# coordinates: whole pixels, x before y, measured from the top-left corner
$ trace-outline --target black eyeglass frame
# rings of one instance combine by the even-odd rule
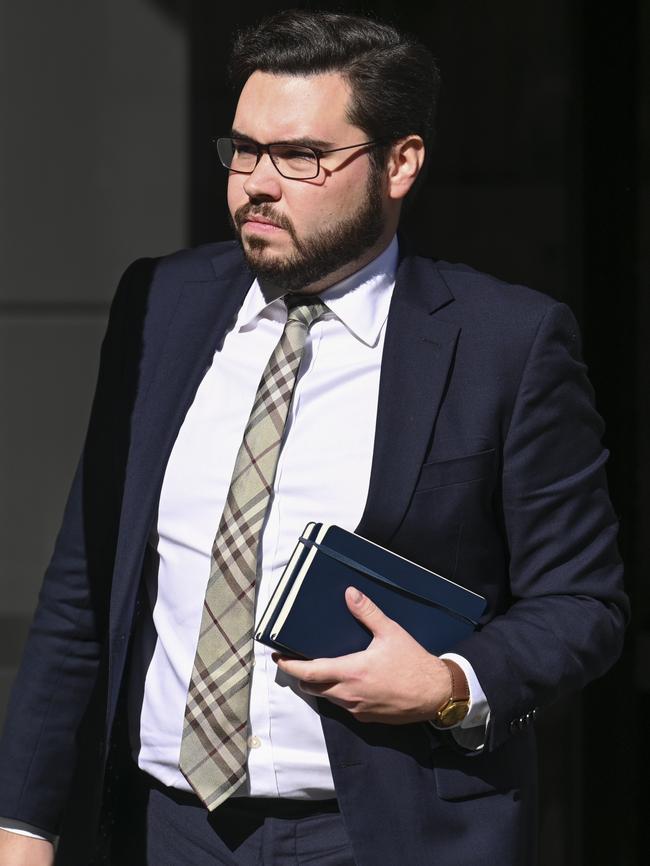
[[[320,173],[320,161],[322,156],[329,154],[361,147],[374,146],[387,143],[387,139],[378,139],[341,147],[324,150],[305,145],[286,142],[275,142],[267,144],[261,144],[252,140],[227,137],[219,137],[211,140],[216,147],[222,165],[231,172],[250,175],[254,172],[262,156],[267,152],[271,162],[278,173],[286,179],[299,180],[306,180],[315,179]],[[316,172],[312,175],[289,176],[283,173],[275,162],[272,148],[277,147],[294,147],[312,153],[316,160]],[[227,165],[222,156],[219,147],[219,142],[239,142],[255,147],[257,151],[255,165],[248,171],[233,168]]]

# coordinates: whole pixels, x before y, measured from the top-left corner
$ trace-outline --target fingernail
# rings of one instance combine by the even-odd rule
[[[351,593],[353,603],[359,604],[363,598],[363,594],[356,588],[352,587],[352,591]]]

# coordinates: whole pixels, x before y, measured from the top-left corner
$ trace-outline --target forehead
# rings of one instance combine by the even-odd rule
[[[350,96],[349,86],[340,74],[330,73],[306,76],[300,75],[278,75],[256,71],[247,80],[239,99],[233,124],[237,131],[263,143],[304,138],[319,139],[325,142],[337,142],[355,128],[345,118]]]

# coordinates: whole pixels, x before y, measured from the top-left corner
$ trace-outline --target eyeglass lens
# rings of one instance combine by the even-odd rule
[[[318,158],[312,149],[298,145],[273,144],[269,146],[270,156],[274,164],[283,176],[290,178],[306,178],[315,177],[318,173]],[[228,138],[220,138],[217,142],[218,153],[224,166],[235,171],[250,173],[255,169],[258,161],[258,146],[254,143],[236,140]]]

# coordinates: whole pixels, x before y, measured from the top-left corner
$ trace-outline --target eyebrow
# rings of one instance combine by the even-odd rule
[[[284,139],[280,141],[270,142],[274,144],[299,145],[313,148],[317,150],[326,150],[332,147],[332,142],[306,136],[297,138]],[[255,144],[262,144],[253,138],[233,128],[231,130],[231,137],[235,139],[241,140]]]

